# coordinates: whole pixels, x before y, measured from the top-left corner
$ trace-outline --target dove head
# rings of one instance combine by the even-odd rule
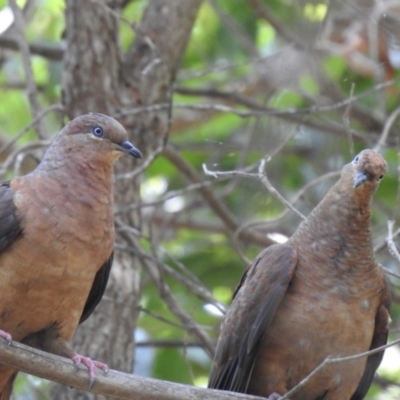
[[[368,188],[372,193],[374,192],[383,178],[387,170],[387,164],[381,155],[374,151],[367,149],[359,153],[352,162],[348,164],[343,168],[342,175],[342,179],[343,179],[356,190],[364,190]]]
[[[69,122],[55,137],[52,143],[48,149],[38,169],[57,169],[68,163],[79,163],[91,165],[93,167],[100,165],[108,166],[112,167],[115,160],[125,153],[137,158],[141,158],[141,152],[129,142],[127,133],[123,126],[116,120],[106,115],[94,113],[90,113],[76,118]]]
[[[127,133],[123,126],[116,120],[106,115],[96,113],[92,113],[77,117],[66,125],[61,131],[58,136],[63,137],[68,141],[76,146],[84,146],[91,147],[100,151],[110,151],[116,159],[123,153],[129,154],[136,158],[141,158],[141,152],[129,142]]]

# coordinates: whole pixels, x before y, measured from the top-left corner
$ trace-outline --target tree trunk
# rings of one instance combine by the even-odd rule
[[[64,57],[62,88],[64,105],[70,118],[89,112],[101,112],[117,117],[126,128],[132,141],[143,152],[144,157],[166,142],[169,126],[168,111],[149,112],[129,116],[129,112],[138,107],[171,101],[171,88],[189,38],[201,0],[150,0],[140,25],[136,31],[136,37],[126,56],[122,55],[118,41],[118,29],[121,22],[118,16],[119,1],[94,1],[66,0],[66,31],[67,47]],[[132,372],[134,357],[133,335],[136,325],[140,295],[140,262],[129,252],[120,249],[131,250],[134,242],[125,232],[118,235],[113,268],[105,296],[93,315],[78,329],[73,342],[73,348],[77,352],[106,363],[113,369]],[[116,180],[115,207],[118,212],[116,220],[117,234],[121,226],[134,227],[140,231],[140,211],[122,212],[124,205],[130,205],[139,201],[139,191],[140,173],[134,178]],[[98,396],[57,385],[52,390],[53,397],[59,399],[100,399]],[[125,156],[117,163],[117,172],[121,175],[136,168],[136,161]]]

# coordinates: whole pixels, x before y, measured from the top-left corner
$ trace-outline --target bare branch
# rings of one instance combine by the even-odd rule
[[[389,135],[391,129],[395,121],[399,115],[400,113],[400,106],[398,106],[391,114],[387,120],[384,126],[384,128],[378,142],[377,143],[374,149],[375,151],[379,152],[383,146],[384,147],[387,143],[387,139]]]
[[[105,375],[102,371],[97,371],[96,380],[90,392],[110,397],[129,400],[133,398],[144,400],[244,400],[261,400],[260,397],[207,389],[136,376],[110,369]],[[87,391],[89,383],[88,374],[86,368],[77,368],[71,360],[38,350],[16,342],[8,346],[0,341],[0,363],[33,375]]]
[[[227,228],[233,232],[237,229],[239,225],[231,213],[214,194],[209,187],[200,187],[199,191],[212,209],[224,223],[227,227]],[[179,153],[174,150],[171,146],[167,146],[164,150],[163,154],[191,181],[195,183],[202,182],[198,174],[191,165],[187,163]],[[249,240],[259,244],[263,246],[267,246],[273,243],[271,240],[257,233],[250,231],[243,231],[240,235],[242,239]]]
[[[185,325],[187,330],[197,336],[209,354],[212,355],[214,351],[214,345],[211,339],[201,326],[196,323],[191,316],[187,313],[174,296],[169,286],[165,281],[159,268],[158,267],[157,263],[153,263],[149,256],[143,253],[144,257],[138,257],[155,284],[158,290],[160,295],[170,309],[179,319]],[[140,247],[135,236],[126,232],[123,233],[126,240],[134,249],[140,249]],[[121,221],[116,220],[117,225],[122,225]],[[139,251],[135,251],[137,254]]]
[[[388,226],[388,230],[387,243],[389,252],[400,264],[400,254],[397,249],[394,243],[393,238],[393,231],[394,221],[392,220],[390,220],[387,222]]]
[[[14,19],[16,39],[21,53],[23,66],[25,74],[27,87],[27,93],[33,117],[36,118],[41,114],[41,107],[38,98],[38,93],[34,79],[31,61],[29,45],[26,40],[24,32],[24,21],[22,13],[15,0],[10,0],[9,3],[14,15]],[[37,134],[40,139],[42,139],[46,137],[45,125],[40,117],[37,121]]]
[[[48,43],[30,43],[28,45],[30,54],[38,55],[53,61],[61,61],[64,54],[64,50],[61,46]],[[17,41],[15,39],[11,38],[1,35],[0,38],[0,48],[3,48],[16,51],[20,49]]]
[[[64,110],[63,106],[60,104],[55,104],[48,107],[42,111],[28,124],[9,141],[3,145],[0,149],[0,154],[1,154],[7,151],[11,147],[27,132],[33,127],[37,125],[39,121],[45,117],[48,113],[55,111],[63,112]]]
[[[271,194],[275,197],[284,205],[302,219],[303,219],[307,218],[299,211],[288,201],[283,197],[269,181],[267,175],[265,171],[265,165],[267,161],[266,159],[262,159],[260,163],[259,172],[259,177],[261,181]]]
[[[259,179],[273,196],[277,198],[280,202],[297,215],[301,218],[305,220],[305,216],[301,213],[275,189],[269,181],[266,174],[264,170],[267,159],[262,159],[260,163],[259,172],[258,174],[254,174],[241,171],[212,171],[208,170],[205,164],[203,164],[203,170],[205,174],[211,176],[218,177],[222,175],[227,176],[239,176],[246,177],[254,179]]]
[[[328,365],[333,364],[346,362],[365,357],[374,354],[381,352],[389,347],[393,346],[400,343],[400,339],[397,339],[383,346],[378,347],[372,350],[354,355],[353,356],[341,357],[334,358],[328,357],[316,368],[305,378],[301,381],[292,389],[279,399],[281,400],[288,400],[310,381],[310,380]]]

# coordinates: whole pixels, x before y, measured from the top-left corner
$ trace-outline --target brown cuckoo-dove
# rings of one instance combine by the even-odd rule
[[[7,340],[16,340],[52,353],[73,359],[75,363],[86,365],[92,384],[96,366],[105,369],[106,365],[75,353],[69,344],[78,325],[87,319],[100,301],[106,286],[112,262],[115,236],[113,217],[113,201],[112,190],[114,161],[121,155],[126,153],[138,158],[142,155],[128,140],[127,133],[121,124],[114,119],[105,115],[93,113],[81,116],[68,123],[55,137],[37,168],[26,176],[17,177],[0,185],[0,336]],[[16,371],[6,367],[0,367],[0,400],[9,399]]]
[[[387,169],[387,164],[381,156],[372,150],[364,150],[343,168],[340,179],[330,190],[320,203],[300,225],[292,237],[284,244],[272,245],[259,254],[244,274],[223,322],[209,381],[210,388],[253,394],[278,399],[306,377],[328,357],[342,357],[355,355],[383,345],[387,342],[389,318],[389,290],[386,278],[374,258],[371,233],[371,199]],[[296,393],[292,396],[290,400],[360,400],[364,398],[371,384],[374,374],[382,359],[383,351],[369,356],[326,366]]]

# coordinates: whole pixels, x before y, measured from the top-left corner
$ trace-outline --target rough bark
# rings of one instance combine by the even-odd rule
[[[126,116],[127,112],[138,106],[167,102],[171,95],[171,88],[189,38],[201,0],[172,0],[167,2],[160,0],[150,0],[131,47],[124,61],[118,43],[118,2],[66,0],[66,15],[67,49],[64,56],[63,78],[62,82],[63,100],[68,116],[72,117],[88,112],[101,112],[116,116],[127,129],[133,143],[139,147],[145,156],[163,142],[168,133],[169,123],[167,112],[146,113],[130,117]],[[138,303],[140,299],[140,265],[138,260],[117,250],[110,280],[105,296],[95,313],[79,328],[74,338],[73,347],[77,352],[107,363],[111,368],[131,372],[133,367],[134,355],[133,333],[136,326]],[[115,193],[116,208],[139,201],[139,175],[134,179],[121,179],[116,182]],[[56,385],[52,391],[53,397],[59,399],[99,399],[103,397]],[[118,218],[122,223],[140,229],[140,210],[135,212],[119,214]],[[136,167],[135,161],[126,157],[117,164],[118,173],[130,171]],[[116,240],[123,246],[130,246],[120,234]]]

